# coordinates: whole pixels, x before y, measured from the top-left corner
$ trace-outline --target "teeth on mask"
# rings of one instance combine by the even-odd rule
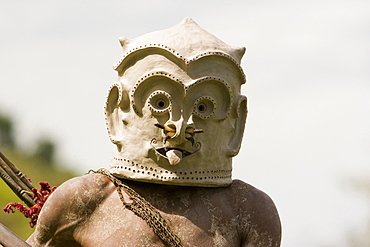
[[[166,155],[168,159],[170,164],[172,165],[176,165],[181,161],[182,157],[182,152],[178,150],[170,150],[166,152]]]

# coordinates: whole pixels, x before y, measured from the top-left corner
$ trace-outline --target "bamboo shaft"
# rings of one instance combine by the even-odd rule
[[[0,169],[0,176],[3,180],[12,190],[23,202],[25,202],[28,207],[32,207],[36,203],[28,193],[31,193],[32,191],[33,186],[32,185],[27,179],[19,170],[20,169],[16,168],[14,164],[12,164],[0,151],[0,166],[3,170]],[[28,182],[23,182],[26,180]]]
[[[32,247],[20,238],[18,236],[3,225],[0,222],[0,246],[9,247]]]
[[[22,182],[27,188],[31,191],[34,187],[30,181],[26,178],[24,174],[22,174],[18,168],[8,159],[7,158],[4,154],[0,152],[0,157],[9,168]]]
[[[3,180],[18,197],[29,207],[31,207],[36,204],[35,203],[35,202],[27,192],[21,187],[4,172],[5,171],[0,170],[0,176]]]

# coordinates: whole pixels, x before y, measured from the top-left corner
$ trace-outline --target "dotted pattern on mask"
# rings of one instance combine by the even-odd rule
[[[179,79],[174,76],[170,74],[165,72],[158,71],[156,72],[149,73],[140,78],[136,83],[131,91],[130,98],[131,98],[131,102],[133,109],[137,115],[139,112],[135,103],[134,99],[134,95],[136,90],[141,83],[147,79],[154,76],[163,76],[168,78],[178,83],[183,87],[184,87],[184,84]],[[171,111],[171,107],[169,107],[169,111]]]
[[[111,166],[111,169],[119,169],[129,173],[135,174],[140,174],[147,175],[150,177],[157,179],[169,181],[176,180],[204,180],[231,179],[231,169],[206,170],[182,171],[170,171],[163,169],[150,167],[141,165],[129,160],[129,159],[113,157],[115,161],[125,162],[129,165],[115,165]],[[226,173],[228,175],[222,175]]]
[[[106,127],[108,134],[109,137],[112,142],[115,143],[119,142],[119,140],[115,140],[112,135],[109,128],[108,123],[108,111],[107,113],[108,105],[108,100],[111,90],[115,87],[116,87],[118,91],[118,95],[117,104],[118,105],[121,103],[122,99],[122,89],[121,85],[117,82],[115,82],[115,83],[111,85],[108,91],[109,92],[107,97],[106,99],[105,108],[104,106],[105,121]]]
[[[158,114],[162,114],[168,111],[171,111],[172,101],[171,95],[166,92],[161,90],[156,90],[158,91],[153,92],[149,97],[147,101],[148,103],[147,105],[150,110],[154,113]],[[163,109],[157,109],[150,103],[153,98],[157,96],[158,95],[164,95],[169,102],[167,107]]]
[[[142,51],[146,49],[155,48],[159,48],[167,51],[171,53],[178,58],[184,61],[187,65],[194,61],[207,56],[219,56],[224,57],[230,60],[237,66],[240,71],[243,80],[242,84],[246,83],[246,77],[242,69],[242,68],[236,60],[231,56],[225,53],[221,52],[213,52],[211,51],[202,53],[197,55],[192,58],[188,59],[181,55],[173,49],[166,45],[160,44],[148,44],[146,45],[142,45],[134,48],[126,52],[117,63],[113,65],[113,69],[115,70],[119,70],[119,68],[123,62],[125,58],[126,58],[130,55],[136,52]]]
[[[227,82],[222,79],[218,77],[214,77],[206,76],[208,77],[204,77],[194,82],[188,86],[185,87],[186,92],[192,87],[193,87],[198,84],[205,81],[209,81],[212,80],[221,82],[227,89],[229,93],[230,97],[230,104],[226,114],[220,121],[227,118],[229,115],[230,114],[234,99],[232,90],[230,86]],[[210,98],[210,100],[214,102],[214,100]],[[212,112],[211,116],[213,114]],[[208,119],[210,117],[209,115]],[[206,118],[208,117],[203,117]]]
[[[216,101],[211,97],[207,96],[203,96],[196,100],[193,109],[193,114],[198,116],[203,119],[207,119],[211,117],[214,113],[216,110],[217,106]],[[213,105],[213,109],[211,113],[207,114],[205,114],[201,112],[199,112],[198,108],[198,104],[204,100],[208,100],[212,102]]]

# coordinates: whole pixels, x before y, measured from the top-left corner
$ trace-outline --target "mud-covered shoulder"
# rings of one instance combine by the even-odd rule
[[[55,204],[61,204],[61,206],[71,205],[72,209],[75,208],[81,209],[81,207],[87,207],[94,206],[91,204],[99,203],[107,197],[115,188],[113,184],[104,175],[100,174],[93,173],[70,179],[65,182],[56,189],[50,197],[47,202]],[[49,206],[46,203],[45,206]]]
[[[266,193],[259,189],[247,183],[240,180],[233,180],[233,181],[229,188],[233,196],[233,199],[237,202],[242,204],[245,203],[245,206],[252,207],[259,207],[262,205],[269,206],[269,205],[274,207],[272,208],[276,208],[271,198]]]
[[[33,246],[42,246],[49,242],[53,246],[63,246],[64,241],[74,241],[73,235],[75,230],[86,222],[98,206],[115,190],[115,186],[104,175],[98,174],[89,174],[80,177],[76,177],[66,181],[56,189],[46,201],[42,209],[38,219],[35,231],[28,241]]]
[[[253,244],[252,246],[280,246],[281,236],[281,224],[277,209],[272,199],[264,192],[251,185],[239,180],[234,180],[230,187],[232,198],[231,200],[237,205],[237,213],[242,218],[241,223],[241,227],[243,236],[244,246],[250,246],[249,244]]]

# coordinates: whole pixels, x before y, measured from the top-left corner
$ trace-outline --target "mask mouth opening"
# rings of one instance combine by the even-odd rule
[[[166,154],[167,152],[172,150],[176,150],[182,153],[182,157],[186,157],[193,154],[197,152],[199,150],[197,150],[194,152],[193,153],[186,150],[181,149],[177,148],[167,147],[162,147],[164,148],[155,149],[157,153],[158,153],[164,157],[167,158]]]
[[[194,150],[187,150],[177,147],[173,147],[165,146],[159,147],[155,144],[157,144],[157,139],[153,138],[150,143],[152,147],[156,154],[157,154],[161,157],[167,159],[171,166],[172,165],[177,165],[181,160],[194,154],[198,152],[201,148],[201,144],[198,142],[193,145]]]
[[[155,149],[158,154],[163,157],[167,159],[170,165],[176,165],[180,163],[183,159],[199,151],[199,149],[194,152],[190,152],[186,150],[178,148],[170,147],[164,147],[156,149]]]

